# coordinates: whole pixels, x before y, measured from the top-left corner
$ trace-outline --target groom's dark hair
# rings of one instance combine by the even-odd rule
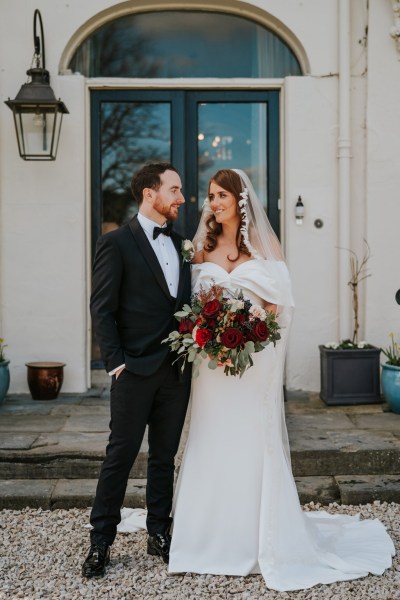
[[[151,163],[144,166],[137,172],[134,175],[131,182],[131,189],[134,200],[140,205],[143,199],[143,191],[146,187],[157,191],[161,185],[161,181],[160,177],[165,171],[169,170],[178,172],[172,164],[165,162],[161,162],[159,163]]]

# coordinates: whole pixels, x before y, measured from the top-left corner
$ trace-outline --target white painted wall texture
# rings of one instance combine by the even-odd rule
[[[27,392],[25,362],[35,360],[61,360],[67,363],[63,392],[82,392],[90,382],[88,301],[90,272],[90,213],[88,149],[88,89],[84,77],[57,75],[62,57],[73,35],[99,12],[143,7],[210,6],[224,10],[239,10],[248,16],[254,11],[268,19],[303,47],[311,71],[303,77],[286,78],[282,91],[282,194],[286,253],[293,280],[296,309],[287,362],[287,388],[319,390],[318,344],[338,338],[338,290],[348,282],[338,281],[338,85],[338,0],[261,0],[252,3],[230,2],[134,2],[118,3],[111,0],[0,0],[0,336],[6,338],[11,366],[12,392]],[[398,267],[400,210],[398,191],[400,187],[400,120],[397,114],[400,96],[399,55],[389,33],[393,19],[391,3],[378,0],[361,0],[351,0],[351,137],[352,141],[350,229],[352,249],[362,252],[364,236],[372,248],[371,275],[362,291],[362,336],[377,345],[387,345],[389,331],[399,331],[400,307],[394,303],[394,293],[400,286]],[[35,7],[42,12],[46,44],[46,63],[56,95],[62,98],[71,113],[64,118],[57,161],[50,163],[26,162],[19,159],[11,113],[3,101],[15,96],[22,84],[33,53],[32,22]],[[307,211],[302,228],[294,224],[294,205],[300,193]],[[319,230],[313,224],[318,217],[325,223]]]

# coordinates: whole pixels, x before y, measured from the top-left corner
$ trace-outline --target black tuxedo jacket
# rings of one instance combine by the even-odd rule
[[[160,367],[170,351],[169,345],[161,343],[173,329],[177,329],[178,323],[173,314],[185,304],[190,302],[191,289],[190,264],[183,261],[181,254],[182,237],[172,231],[171,237],[179,255],[180,265],[180,275],[177,295],[177,299],[171,297],[161,266],[136,216],[130,223],[100,237],[97,243],[93,269],[92,290],[90,305],[94,329],[98,338],[105,367],[108,372],[124,363],[127,369],[135,374],[150,375]],[[189,369],[185,369],[184,377],[190,377]]]

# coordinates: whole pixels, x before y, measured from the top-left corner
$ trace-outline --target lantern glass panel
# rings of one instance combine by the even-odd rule
[[[62,113],[58,112],[58,107],[52,107],[36,105],[34,106],[19,108],[18,113],[14,106],[14,117],[18,141],[20,155],[27,160],[55,160],[57,151],[62,119]]]

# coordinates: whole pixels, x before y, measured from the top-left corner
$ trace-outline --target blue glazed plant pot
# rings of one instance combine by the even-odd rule
[[[383,394],[392,411],[397,414],[400,414],[400,367],[383,363],[382,368],[382,388]]]
[[[4,400],[6,395],[9,387],[10,381],[9,367],[8,367],[10,360],[5,360],[0,362],[0,405]]]

